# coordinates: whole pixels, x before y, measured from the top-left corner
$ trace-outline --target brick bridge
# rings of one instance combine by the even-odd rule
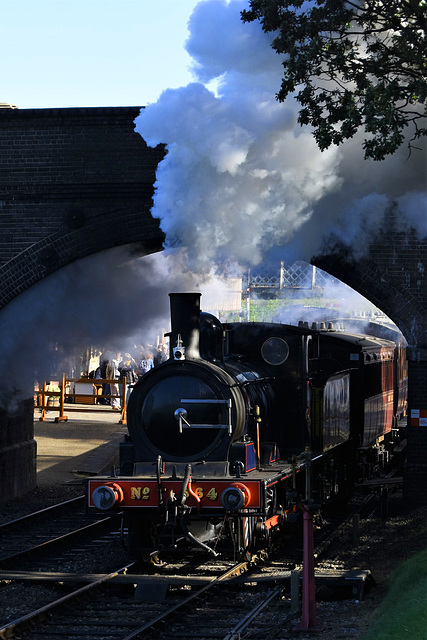
[[[149,149],[134,129],[133,120],[139,113],[138,107],[26,110],[0,108],[0,137],[3,152],[0,159],[0,282],[0,311],[19,294],[49,274],[80,258],[120,245],[131,245],[137,254],[142,255],[162,250],[163,235],[157,221],[151,217],[150,211],[156,167],[163,155],[163,149]],[[399,327],[409,342],[409,409],[427,409],[427,290],[424,268],[427,264],[427,243],[419,241],[414,232],[405,233],[395,228],[392,211],[382,233],[373,239],[364,259],[356,259],[339,247],[329,254],[313,258],[313,263],[350,286],[384,311]],[[0,484],[5,499],[24,493],[35,485],[35,443],[33,439],[33,406],[31,398],[12,413],[0,409]],[[405,500],[409,505],[427,504],[427,427],[417,426],[408,428],[408,458],[404,479]]]

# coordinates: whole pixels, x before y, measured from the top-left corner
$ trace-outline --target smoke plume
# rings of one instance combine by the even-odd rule
[[[292,96],[280,105],[275,98],[283,71],[280,58],[271,48],[272,34],[264,34],[259,23],[242,24],[239,11],[248,6],[246,0],[207,0],[197,5],[189,21],[189,36],[186,47],[193,60],[192,69],[196,81],[183,88],[165,90],[156,103],[147,105],[135,122],[137,130],[150,146],[166,143],[168,154],[158,167],[153,215],[161,220],[168,247],[185,247],[189,267],[199,273],[236,260],[241,265],[255,265],[271,259],[310,259],[332,234],[353,247],[364,247],[372,234],[380,227],[388,207],[399,206],[402,225],[415,226],[421,238],[426,235],[425,210],[425,168],[423,152],[414,151],[408,159],[406,147],[380,163],[363,160],[362,135],[358,135],[341,147],[320,152],[308,127],[301,128],[296,122],[297,104]]]

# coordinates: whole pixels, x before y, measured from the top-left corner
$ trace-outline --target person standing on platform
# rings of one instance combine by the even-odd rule
[[[121,361],[121,353],[117,351],[115,357],[111,358],[108,363],[106,369],[106,379],[111,380],[110,385],[110,396],[111,394],[110,402],[113,411],[121,411],[121,407],[119,393],[118,384],[113,382],[115,380],[119,380],[120,376],[119,365]]]
[[[155,355],[153,359],[154,363],[154,366],[157,366],[163,362],[167,360],[167,356],[165,352],[166,345],[159,345],[157,349],[157,353]]]
[[[154,367],[154,363],[152,357],[151,359],[151,354],[147,353],[145,354],[144,354],[140,362],[139,368],[139,372],[141,376],[142,376]]]
[[[136,374],[137,365],[135,361],[129,353],[125,353],[122,361],[119,365],[120,376],[126,378],[126,403],[128,402],[130,394],[137,379],[137,372]]]
[[[106,370],[108,363],[110,359],[110,354],[106,353],[104,354],[100,354],[99,362],[99,366],[96,370],[95,377],[97,379],[106,379]],[[110,385],[106,383],[102,383],[102,396],[97,401],[98,404],[105,405],[110,405],[110,399],[103,396],[110,396]]]

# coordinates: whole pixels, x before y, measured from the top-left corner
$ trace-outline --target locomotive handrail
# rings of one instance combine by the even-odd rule
[[[179,422],[179,433],[183,433],[183,428],[193,428],[228,429],[230,428],[230,425],[199,423],[190,423],[187,419],[187,412],[184,408],[179,408],[174,412],[174,416]]]
[[[127,381],[125,376],[116,380],[92,378],[65,378],[64,374],[58,391],[49,390],[49,385],[45,381],[42,388],[35,393],[41,398],[41,414],[39,421],[46,421],[46,411],[55,411],[59,412],[59,416],[55,417],[55,422],[68,421],[68,416],[65,415],[65,397],[70,398],[74,398],[83,396],[96,399],[104,398],[108,399],[113,398],[120,398],[121,404],[119,424],[126,424],[126,399]],[[121,392],[118,396],[110,394],[93,394],[71,393],[67,390],[67,385],[73,383],[91,384],[94,386],[106,384],[118,384],[121,388]],[[89,412],[95,410],[89,408],[94,405],[85,405],[85,408],[81,407],[77,408],[67,407],[67,413],[74,412]],[[59,397],[59,406],[46,405],[46,398],[52,398]],[[106,412],[111,413],[111,407],[104,409],[97,407],[95,412],[100,413]]]
[[[181,399],[180,402],[184,404],[227,404],[228,408],[228,424],[204,424],[190,423],[187,419],[187,411],[182,408],[177,408],[174,414],[179,423],[179,433],[182,433],[184,428],[200,428],[223,429],[227,429],[230,436],[232,433],[232,421],[231,417],[232,403],[231,399],[226,400],[216,399]]]
[[[182,404],[183,403],[194,404],[227,404],[231,403],[231,400],[209,399],[181,399]]]

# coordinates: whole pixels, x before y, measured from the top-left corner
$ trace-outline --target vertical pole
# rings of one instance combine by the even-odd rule
[[[45,421],[46,401],[46,394],[47,386],[46,381],[44,381],[42,395],[41,393],[42,398],[41,417],[40,415],[39,421]]]
[[[63,373],[62,377],[61,390],[60,388],[61,393],[60,398],[60,417],[64,417],[65,394],[65,374]]]
[[[251,286],[250,277],[250,269],[248,269],[248,273],[247,292],[246,312],[247,318],[247,322],[250,322],[250,290]]]
[[[260,415],[260,410],[258,405],[255,405],[254,410],[255,414],[256,428],[257,452],[256,450],[257,456],[257,468],[259,469],[261,465],[260,464],[260,424],[261,420]]]
[[[305,498],[308,502],[311,498],[311,452],[309,447],[306,447],[304,454],[306,458],[305,466],[306,470],[305,481]]]
[[[121,380],[122,384],[122,392],[121,405],[122,409],[121,416],[119,423],[122,424],[126,424],[126,386],[127,380],[125,376],[123,376]]]
[[[126,377],[122,377],[122,392],[121,405],[123,409],[123,411],[126,411],[126,397],[127,381]]]
[[[302,617],[299,624],[295,627],[295,631],[323,631],[324,627],[318,624],[316,616],[315,587],[314,556],[313,515],[310,509],[311,487],[311,451],[307,447],[305,452],[306,462],[306,500],[303,506],[303,583],[302,610]]]
[[[68,421],[68,417],[64,415],[65,403],[65,373],[63,373],[62,376],[62,381],[60,389],[61,393],[59,397],[59,414],[60,415],[55,418],[55,422],[64,422]]]
[[[304,520],[303,525],[304,540],[303,553],[303,584],[302,607],[302,617],[299,624],[295,627],[294,631],[320,631],[325,630],[323,626],[318,624],[316,617],[315,588],[314,563],[313,526],[313,516],[309,510],[308,505],[305,505],[303,516]]]
[[[60,415],[55,418],[55,422],[68,421],[68,416],[67,418],[64,414],[65,402],[65,387],[66,383],[65,374],[63,373],[62,377],[62,381],[60,389],[60,407],[59,414]]]

